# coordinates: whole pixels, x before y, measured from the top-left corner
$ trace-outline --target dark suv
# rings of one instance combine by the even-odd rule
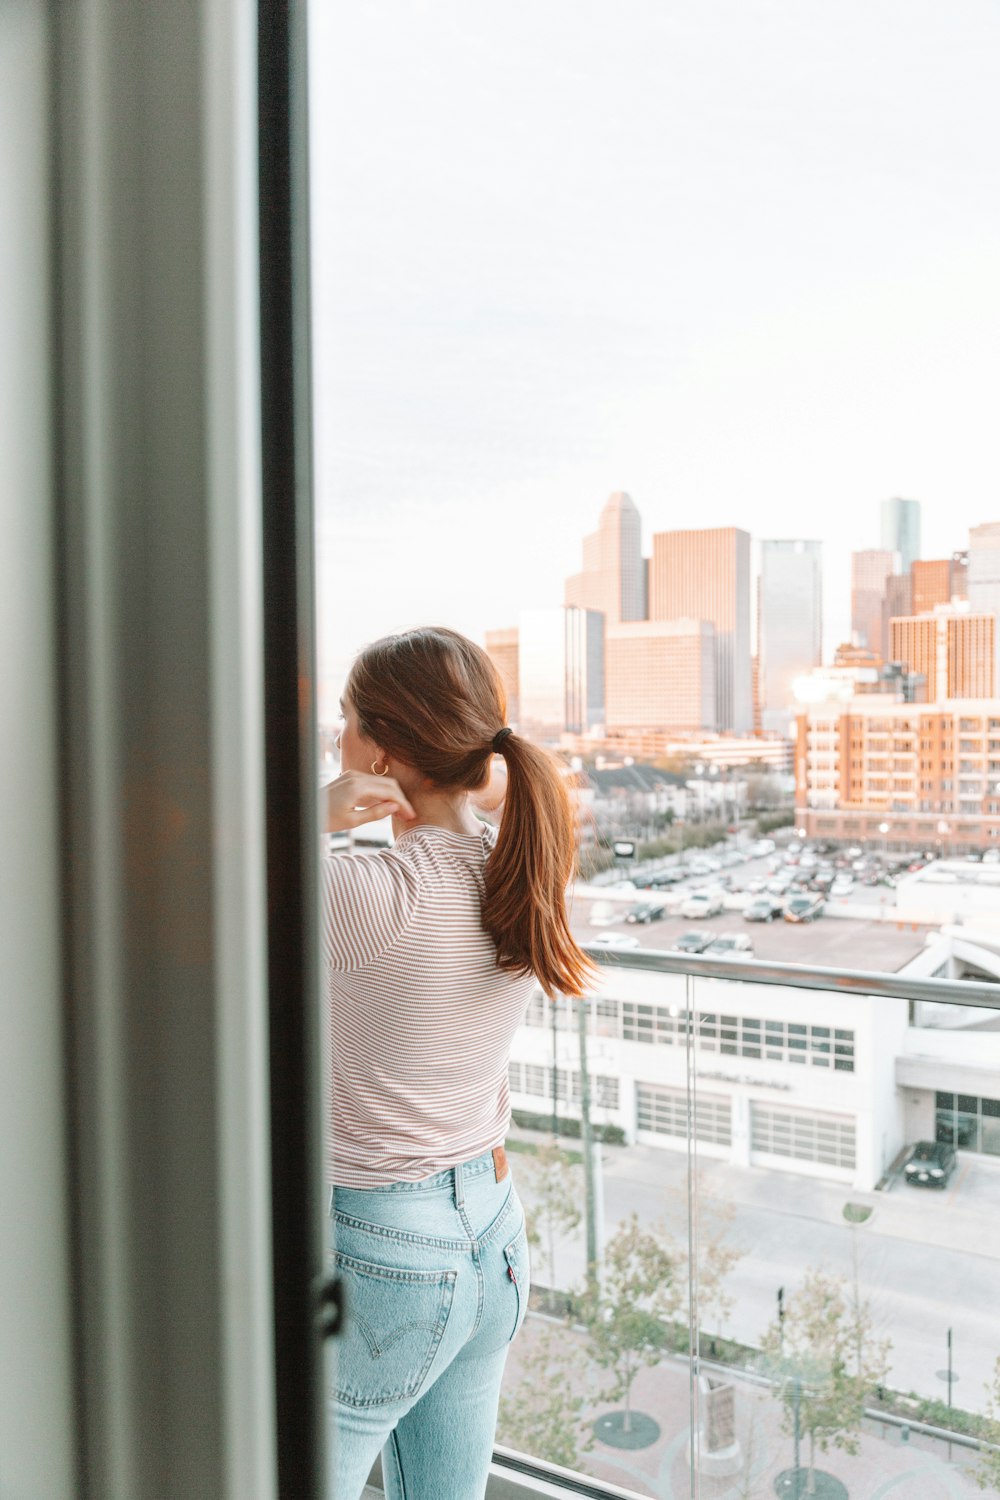
[[[629,908],[624,919],[629,923],[647,924],[660,919],[665,915],[665,907],[659,902],[641,902]]]
[[[905,1180],[911,1184],[944,1188],[955,1170],[957,1160],[955,1150],[945,1143],[924,1141],[915,1146],[906,1161],[903,1170]]]

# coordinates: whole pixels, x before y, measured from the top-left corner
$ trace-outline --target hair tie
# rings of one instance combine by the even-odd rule
[[[503,743],[507,737],[511,735],[514,731],[509,727],[504,727],[497,732],[492,741],[492,749],[494,753],[501,754]]]

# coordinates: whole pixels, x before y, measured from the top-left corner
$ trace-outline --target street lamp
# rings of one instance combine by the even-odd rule
[[[885,855],[887,848],[887,836],[890,830],[890,825],[886,822],[879,823],[879,831],[882,837],[882,851]]]

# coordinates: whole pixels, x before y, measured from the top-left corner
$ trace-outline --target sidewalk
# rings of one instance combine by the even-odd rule
[[[866,1235],[903,1239],[908,1242],[1000,1260],[1000,1159],[966,1160],[945,1192],[914,1188],[897,1178],[885,1192],[857,1192],[845,1184],[762,1167],[739,1167],[710,1158],[700,1158],[697,1168],[703,1201],[762,1210],[843,1228],[843,1208],[846,1201],[870,1206],[874,1212],[864,1226]],[[630,1182],[663,1192],[682,1192],[688,1174],[686,1153],[645,1146],[600,1146],[605,1182],[624,1186]],[[512,1127],[510,1136],[527,1141],[548,1140],[546,1136]],[[567,1139],[562,1144],[566,1150],[581,1151],[581,1142]],[[962,1201],[974,1180],[976,1201]]]
[[[864,1226],[868,1234],[902,1239],[929,1246],[1000,1259],[1000,1160],[964,1163],[947,1191],[912,1188],[898,1177],[882,1192],[857,1192],[842,1184],[761,1168],[741,1168],[713,1161],[699,1163],[704,1194],[721,1200],[842,1226],[845,1201],[871,1206],[873,1213]],[[976,1202],[962,1202],[962,1191],[975,1173]],[[603,1148],[644,1150],[660,1155],[654,1148]]]

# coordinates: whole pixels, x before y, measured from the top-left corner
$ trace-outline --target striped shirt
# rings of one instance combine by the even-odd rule
[[[502,1144],[511,1118],[507,1072],[510,1047],[534,987],[533,977],[513,975],[497,968],[495,946],[483,928],[481,916],[485,863],[496,841],[496,830],[485,826],[480,833],[463,836],[430,824],[404,831],[391,849],[364,855],[332,855],[323,860],[321,929],[329,998],[331,1063],[327,1155],[329,1179],[348,1188],[418,1180]]]

